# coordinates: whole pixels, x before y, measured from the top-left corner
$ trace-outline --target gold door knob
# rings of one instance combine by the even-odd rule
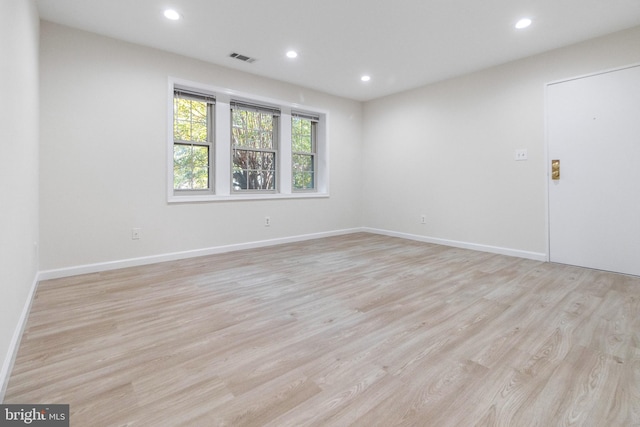
[[[552,160],[551,165],[551,176],[552,180],[559,180],[560,178],[560,160],[555,159],[557,160]]]

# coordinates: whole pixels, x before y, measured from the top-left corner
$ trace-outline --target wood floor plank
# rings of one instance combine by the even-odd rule
[[[39,284],[7,390],[4,403],[70,403],[72,425],[113,426],[509,426],[640,426],[640,278],[363,233],[328,238],[45,281]]]

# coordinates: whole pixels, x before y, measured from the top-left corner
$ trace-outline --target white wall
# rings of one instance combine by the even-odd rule
[[[14,334],[22,312],[27,302],[38,271],[37,243],[38,239],[38,45],[39,20],[37,10],[32,0],[1,0],[0,6],[0,129],[2,133],[0,137],[0,244],[0,353],[2,368],[0,375],[0,402],[3,395],[14,346]]]
[[[367,227],[411,235],[415,237],[497,248],[523,256],[544,257],[547,252],[546,158],[545,154],[544,95],[547,82],[640,62],[640,27],[468,75],[369,102],[364,105],[364,159],[363,222]],[[528,149],[528,161],[514,162],[514,151],[521,148]],[[420,224],[420,214],[426,214],[426,224]]]
[[[41,270],[45,271],[142,257],[353,228],[361,225],[360,198],[360,159],[362,135],[362,105],[356,102],[194,60],[42,21],[41,30]],[[329,128],[331,197],[319,199],[166,204],[166,165],[168,81],[169,76],[329,110]],[[131,239],[131,227],[142,228],[142,240]],[[271,216],[271,227],[263,226],[264,216]]]
[[[407,235],[543,258],[547,251],[546,165],[544,131],[544,87],[547,82],[640,61],[640,27],[425,87],[365,103],[364,117],[359,103],[167,53],[44,22],[41,29],[41,133],[41,270],[65,269],[70,267],[365,226]],[[330,110],[331,199],[204,203],[167,205],[165,195],[166,88],[168,75]],[[529,160],[520,163],[513,160],[515,149],[527,148]],[[142,241],[131,241],[131,227],[142,227]],[[273,226],[263,227],[263,216],[271,216]],[[419,224],[421,214],[427,215],[427,224]]]

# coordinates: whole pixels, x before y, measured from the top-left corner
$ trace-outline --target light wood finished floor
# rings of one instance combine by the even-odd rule
[[[70,403],[72,426],[465,426],[640,426],[640,278],[397,239],[363,233],[41,282],[38,289],[5,398],[5,403]]]

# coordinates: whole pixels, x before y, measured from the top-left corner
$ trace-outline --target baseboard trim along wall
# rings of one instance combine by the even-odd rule
[[[479,244],[451,240],[431,237],[380,229],[363,227],[361,231],[378,234],[418,241],[422,242],[467,249],[504,255],[545,262],[548,261],[548,255],[545,253],[540,253],[513,249]]]
[[[39,280],[47,280],[111,270],[190,258],[270,246],[281,244],[315,239],[348,234],[363,231],[361,228],[355,228],[286,237],[259,241],[212,247],[186,251],[155,255],[143,257],[98,263],[51,270],[40,271]]]
[[[356,228],[309,234],[237,244],[212,247],[194,250],[112,261],[51,270],[40,271],[38,280],[46,280],[99,272],[189,258],[263,247],[282,244],[361,232],[367,232],[429,243],[480,251],[505,255],[540,261],[548,261],[547,254],[512,249],[430,237],[367,227]]]
[[[15,362],[23,333],[26,327],[28,318],[40,278],[36,273],[20,317],[15,329],[6,355],[0,373],[0,402],[4,402],[4,398],[11,372]]]

